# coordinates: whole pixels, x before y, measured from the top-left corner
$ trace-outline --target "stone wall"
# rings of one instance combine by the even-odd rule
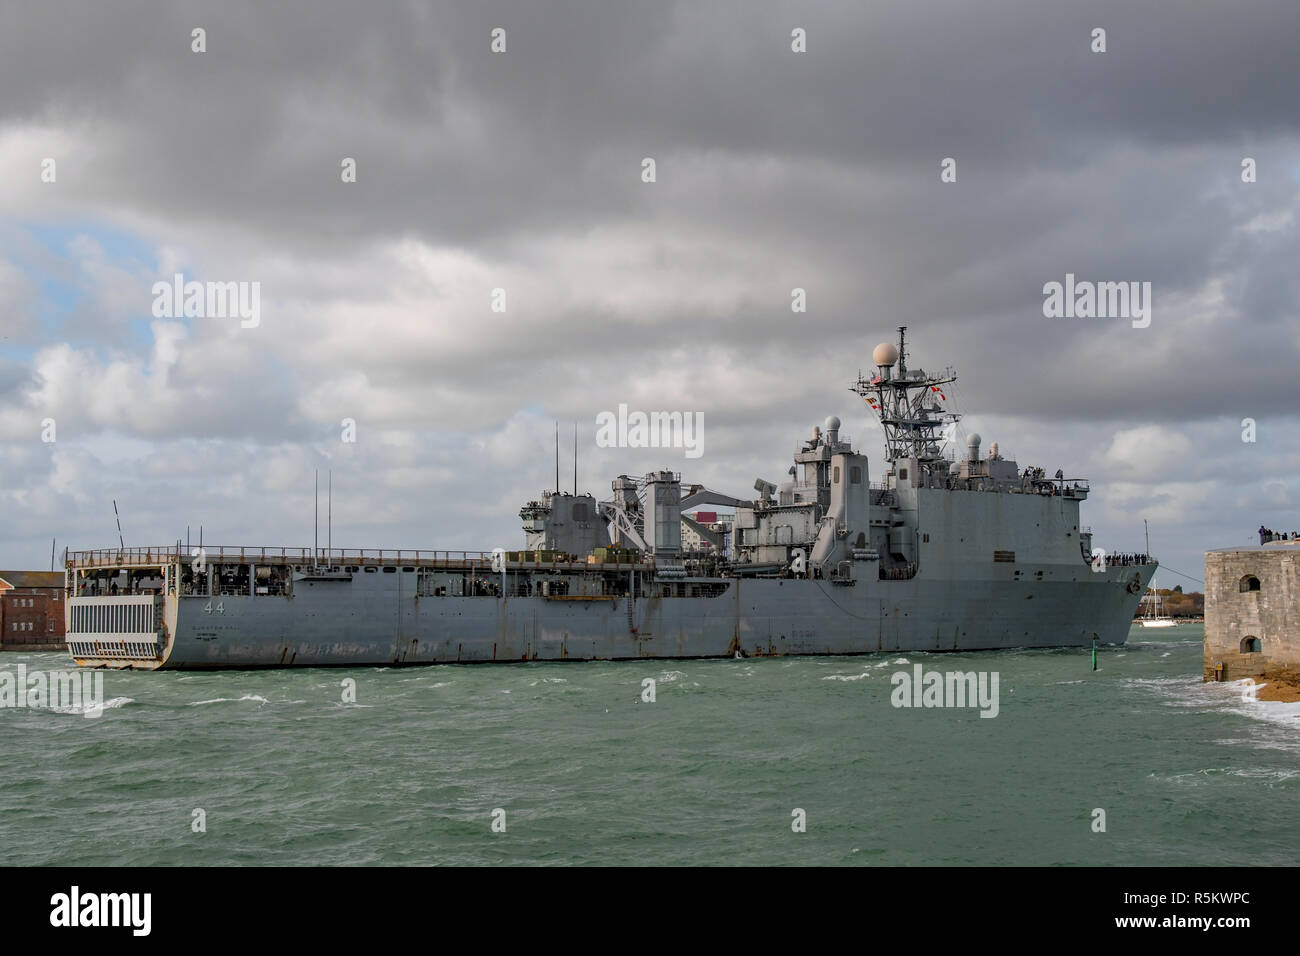
[[[1206,580],[1205,599],[1204,680],[1215,680],[1215,664],[1221,662],[1225,665],[1225,681],[1261,676],[1266,672],[1288,667],[1300,667],[1300,546],[1281,546],[1212,551],[1206,554],[1205,576]],[[1256,637],[1260,648],[1257,653],[1243,650],[1243,642]],[[1251,577],[1259,581],[1258,590],[1251,589]]]

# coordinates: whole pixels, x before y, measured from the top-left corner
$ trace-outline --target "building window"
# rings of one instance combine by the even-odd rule
[[[1260,591],[1261,588],[1259,579],[1252,575],[1247,575],[1242,577],[1239,583],[1239,588],[1240,592],[1256,591]]]
[[[1258,637],[1250,636],[1243,638],[1240,644],[1240,649],[1241,653],[1259,653],[1262,649],[1261,641]]]

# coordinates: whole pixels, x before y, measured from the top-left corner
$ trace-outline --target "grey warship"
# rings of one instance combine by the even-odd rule
[[[797,449],[789,482],[756,481],[753,500],[683,482],[672,470],[613,480],[611,500],[551,491],[522,507],[525,549],[483,552],[172,546],[68,552],[64,562],[68,651],[80,667],[196,669],[849,654],[1081,646],[1124,643],[1136,608],[1158,565],[1148,555],[1117,559],[1096,548],[1079,517],[1089,482],[1018,465],[974,435],[953,455],[955,414],[944,407],[944,389],[957,375],[907,368],[905,328],[873,351],[874,372],[850,386],[881,421],[887,469],[877,483],[832,415]],[[730,528],[698,522],[684,513],[703,504],[735,509]]]

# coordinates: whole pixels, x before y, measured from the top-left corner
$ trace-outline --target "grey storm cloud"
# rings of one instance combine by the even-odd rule
[[[697,234],[762,246],[791,263],[780,284],[756,273],[752,292],[721,317],[666,311],[652,316],[662,336],[637,346],[645,363],[665,363],[672,337],[799,343],[818,337],[864,351],[901,321],[982,360],[990,342],[1014,343],[1019,375],[1057,383],[1042,412],[1072,415],[1082,391],[1060,383],[1060,358],[1136,374],[1139,350],[1163,368],[1137,397],[1171,415],[1203,415],[1205,403],[1179,389],[1175,369],[1207,374],[1222,355],[1279,370],[1295,366],[1295,271],[1284,268],[1296,249],[1294,225],[1248,243],[1233,232],[1259,211],[1297,203],[1296,66],[1289,43],[1300,23],[1295,4],[1149,6],[1007,2],[982,4],[782,5],[389,4],[368,8],[298,4],[93,5],[52,3],[9,13],[1,42],[4,120],[88,121],[99,151],[82,171],[72,155],[64,168],[103,204],[147,211],[159,221],[232,229],[300,255],[347,256],[364,241],[403,236],[474,250],[497,262],[526,262],[549,241],[615,224],[640,230],[647,242]],[[1039,313],[1042,285],[1065,275],[1153,281],[1158,318],[1146,340],[1107,322],[1049,323]],[[1222,327],[1188,329],[1168,306],[1221,276],[1230,294]],[[498,357],[508,374],[528,365],[547,335],[533,329]],[[1242,155],[1255,156],[1262,171],[1249,196],[1233,195]],[[563,316],[572,329],[606,329],[617,318],[579,308]],[[810,315],[790,321],[790,283],[809,288]],[[594,333],[568,349],[580,368],[606,344]],[[385,377],[418,377],[422,371],[397,349]],[[360,165],[356,188],[339,189],[339,161],[349,155]],[[659,162],[659,182],[649,189],[637,179],[642,156]],[[1022,398],[993,390],[979,399],[1010,413]],[[939,185],[938,162],[957,158],[958,184]],[[808,54],[790,53],[792,27],[808,30]],[[508,53],[490,53],[489,30],[507,29]],[[1089,51],[1092,27],[1107,29],[1108,52]],[[192,27],[207,30],[208,53],[190,52]],[[441,375],[464,376],[463,367],[428,356]],[[1092,404],[1087,415],[1127,413]]]
[[[186,404],[131,427],[137,438],[243,437],[256,444],[324,442],[359,395],[376,401],[377,426],[481,433],[529,405],[582,421],[620,401],[706,410],[717,450],[752,451],[757,434],[782,450],[831,410],[864,442],[875,438],[844,389],[878,342],[908,324],[917,365],[957,365],[965,410],[1020,423],[1042,448],[1063,449],[1049,434],[1070,421],[1099,449],[1118,430],[1148,423],[1216,430],[1230,443],[1241,417],[1289,418],[1300,355],[1296,215],[1300,200],[1299,60],[1300,4],[1278,2],[1154,4],[955,0],[935,3],[230,3],[47,3],[0,7],[0,128],[76,129],[85,154],[60,155],[60,193],[87,218],[137,227],[149,242],[255,261],[280,263],[282,282],[265,281],[266,308],[322,315],[318,330],[269,318],[256,337],[228,338],[203,327],[159,380]],[[366,308],[392,300],[394,280],[377,251],[407,240],[483,263],[483,303],[495,272],[543,276],[568,293],[539,306],[514,287],[508,316],[430,314],[429,322],[479,330],[464,343],[408,339]],[[1081,279],[1151,281],[1155,314],[1148,330],[1114,319],[1046,319],[1042,287],[1070,273]],[[45,341],[22,324],[28,342],[94,341],[98,315],[78,315]],[[340,367],[339,322],[366,324],[372,345]],[[0,406],[30,379],[0,364]],[[615,308],[623,281],[664,293]],[[737,467],[775,476],[785,466],[753,454]],[[342,158],[357,159],[357,183],[340,184]],[[957,183],[940,183],[940,160],[957,160]],[[807,289],[808,313],[790,312],[794,286]],[[507,30],[507,53],[489,51],[491,29]],[[790,31],[806,29],[808,53],[791,53]],[[642,158],[656,158],[657,183],[640,182]],[[143,317],[153,274],[136,274]],[[1245,156],[1258,161],[1258,182],[1240,181]],[[206,29],[207,53],[190,52],[193,28]],[[1091,30],[1106,29],[1107,52],[1090,52]],[[297,263],[312,285],[289,289]],[[418,294],[441,296],[440,275]]]

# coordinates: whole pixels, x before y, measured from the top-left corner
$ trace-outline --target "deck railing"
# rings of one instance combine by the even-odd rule
[[[153,567],[198,561],[200,557],[205,563],[223,565],[232,564],[266,566],[286,565],[308,567],[367,566],[459,567],[471,564],[491,564],[492,552],[477,551],[382,549],[333,549],[205,546],[199,556],[173,546],[73,551],[67,553],[67,567],[71,569]],[[574,569],[589,567],[587,559],[556,555],[549,559],[507,561],[507,568],[538,567]],[[640,562],[607,562],[604,567],[640,567]]]
[[[67,563],[69,567],[105,567],[160,566],[179,562],[188,563],[201,558],[204,562],[218,564],[251,564],[262,565],[283,564],[304,565],[431,564],[491,560],[490,552],[389,549],[324,549],[277,547],[237,547],[204,545],[200,556],[173,546],[118,549],[104,549],[68,552]]]

